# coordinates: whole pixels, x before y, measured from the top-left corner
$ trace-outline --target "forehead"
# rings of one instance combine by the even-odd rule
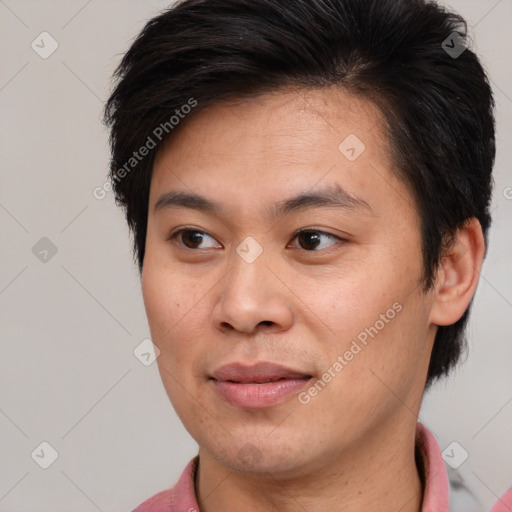
[[[151,186],[150,209],[154,207],[162,192],[172,188],[179,188],[182,192],[202,190],[206,195],[214,194],[221,200],[233,203],[238,199],[263,206],[271,199],[277,200],[319,186],[340,186],[354,197],[366,193],[369,200],[375,187],[397,189],[402,196],[407,195],[392,169],[389,143],[382,114],[375,104],[333,87],[320,89],[277,91],[252,98],[224,101],[200,110],[184,122],[160,150],[155,161]]]
[[[170,137],[158,155],[174,153],[177,158],[199,156],[203,150],[226,153],[225,149],[231,149],[233,160],[244,149],[255,149],[278,154],[291,159],[295,156],[302,162],[308,155],[312,149],[325,154],[325,150],[338,150],[338,144],[348,135],[357,133],[366,146],[382,152],[381,158],[388,158],[389,150],[383,117],[379,109],[371,102],[351,94],[338,87],[326,87],[318,89],[283,89],[253,97],[226,100],[201,108],[200,104],[195,110]],[[219,142],[230,143],[227,148]],[[243,141],[243,146],[234,145]]]

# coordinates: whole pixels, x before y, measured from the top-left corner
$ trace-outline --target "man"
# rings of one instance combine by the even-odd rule
[[[117,202],[125,208],[141,276],[144,301],[162,380],[172,405],[200,449],[175,486],[142,503],[136,511],[362,511],[376,506],[383,511],[448,511],[448,481],[440,450],[433,435],[417,419],[424,390],[454,367],[464,347],[464,331],[486,249],[495,147],[492,91],[477,57],[466,47],[464,20],[434,3],[417,0],[190,0],[181,2],[149,22],[124,57],[117,71],[117,84],[105,110],[112,146],[111,178]],[[509,510],[512,499],[510,491],[492,510]]]

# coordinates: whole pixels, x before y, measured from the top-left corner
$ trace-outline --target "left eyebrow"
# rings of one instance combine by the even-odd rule
[[[337,184],[323,187],[313,192],[305,192],[285,200],[279,201],[268,208],[267,213],[271,219],[282,217],[290,213],[320,207],[327,207],[355,211],[368,215],[375,215],[373,210],[367,202],[351,195]],[[166,192],[159,197],[153,209],[154,213],[171,208],[185,208],[194,209],[209,214],[228,216],[222,204],[195,193],[175,192]]]
[[[283,216],[291,212],[304,210],[317,207],[326,207],[356,211],[363,214],[371,215],[375,215],[374,211],[368,203],[362,199],[351,195],[337,184],[333,184],[324,187],[313,192],[306,192],[280,202],[270,206],[269,215],[272,219]]]

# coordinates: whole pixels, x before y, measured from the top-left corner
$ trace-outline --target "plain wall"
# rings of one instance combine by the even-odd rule
[[[147,20],[169,4],[162,1],[106,0],[50,1],[0,0],[0,239],[1,243],[0,314],[1,351],[0,366],[0,508],[1,512],[128,511],[156,492],[174,485],[186,463],[197,453],[197,446],[176,417],[161,383],[156,364],[145,367],[132,352],[149,333],[136,267],[132,262],[131,243],[122,212],[115,207],[111,192],[102,201],[93,197],[93,189],[105,183],[109,156],[106,130],[101,123],[102,107],[110,89],[110,76],[123,53]],[[511,0],[460,0],[449,3],[468,20],[476,47],[492,80],[497,106],[498,145],[490,245],[475,299],[469,329],[469,358],[448,381],[435,387],[425,398],[420,418],[435,434],[442,449],[456,440],[470,455],[459,471],[487,511],[512,482],[512,371],[512,281],[512,143]],[[30,455],[45,440],[58,452],[58,459],[47,469],[42,469]],[[44,30],[60,45],[53,54],[44,60],[30,46]],[[44,263],[33,253],[47,249],[47,237],[58,251]],[[50,458],[52,452],[44,446],[34,453]]]

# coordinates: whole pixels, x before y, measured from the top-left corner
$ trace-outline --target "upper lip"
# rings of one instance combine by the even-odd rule
[[[242,383],[259,383],[278,380],[286,378],[291,379],[310,377],[312,375],[286,367],[282,365],[269,362],[260,362],[250,365],[236,362],[221,366],[212,373],[212,377],[218,381],[230,381]]]

